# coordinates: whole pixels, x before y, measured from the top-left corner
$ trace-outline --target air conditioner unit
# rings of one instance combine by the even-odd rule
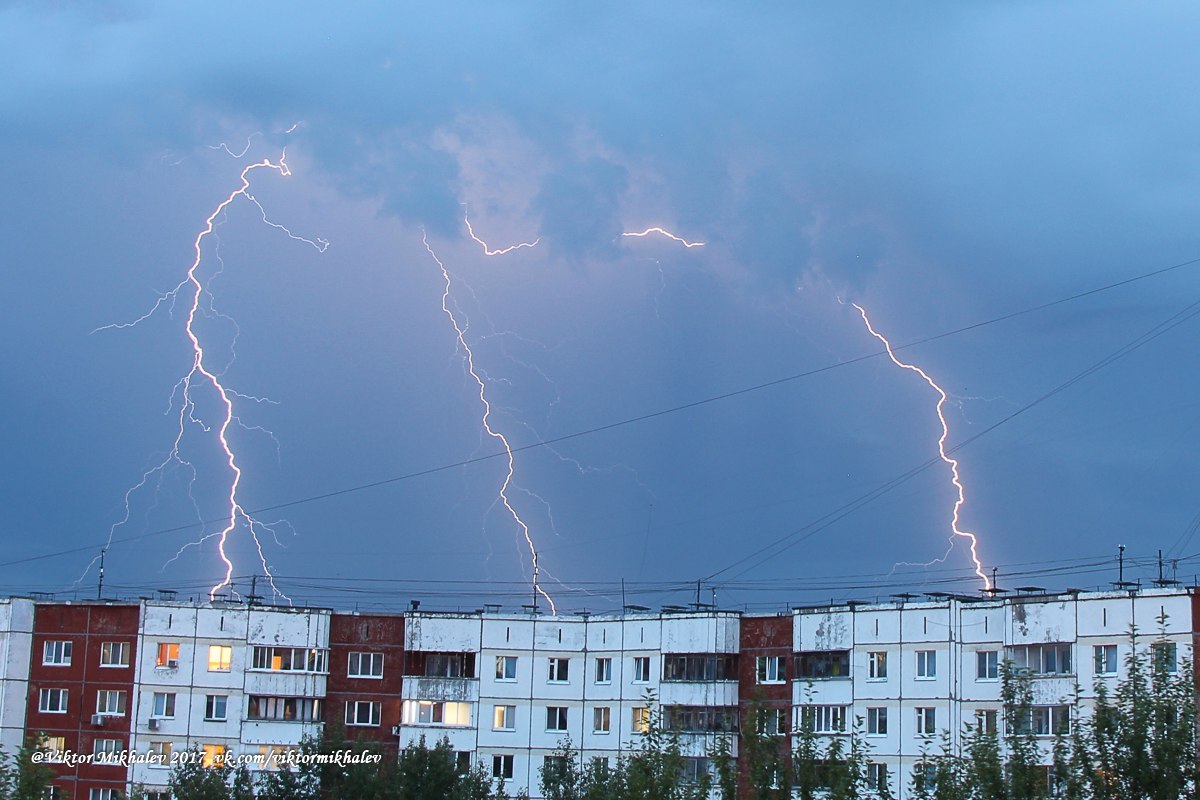
[[[401,726],[398,724],[392,726],[391,731],[391,735],[398,737],[401,732]]]
[[[102,726],[104,723],[106,718],[105,715],[99,714],[94,714],[91,718],[91,724],[95,726]]]
[[[150,718],[148,721],[148,728],[151,730],[158,730],[160,725],[160,720],[157,718]]]

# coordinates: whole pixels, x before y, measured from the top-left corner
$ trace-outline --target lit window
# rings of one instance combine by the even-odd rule
[[[868,653],[868,680],[885,680],[887,677],[887,651],[875,651]]]
[[[73,647],[72,641],[45,641],[43,648],[43,665],[52,666],[70,666]]]
[[[597,707],[593,709],[594,713],[593,732],[605,734],[609,733],[611,729],[611,709],[608,707]]]
[[[225,645],[210,645],[208,652],[208,671],[213,672],[229,672],[231,669],[232,655],[232,647]]]
[[[227,717],[228,696],[224,695],[206,695],[205,720],[210,721],[225,721]]]
[[[517,656],[496,656],[496,664],[495,677],[497,681],[512,682],[516,682],[517,660]]]
[[[384,653],[365,653],[355,652],[348,655],[348,677],[361,678],[383,678]]]
[[[595,665],[595,682],[598,684],[607,684],[611,683],[612,677],[612,659],[608,657],[596,658]]]
[[[157,718],[175,718],[176,694],[155,692],[153,695],[152,710],[152,717]]]
[[[96,714],[119,716],[126,714],[127,692],[123,690],[99,690],[97,696]]]
[[[164,642],[158,644],[155,664],[156,668],[173,669],[178,667],[180,647],[178,643],[168,643]]]
[[[512,779],[514,774],[514,755],[494,755],[492,765],[492,777],[507,780]]]
[[[101,646],[101,651],[100,666],[105,667],[126,667],[130,665],[130,644],[127,642],[103,642]]]
[[[39,689],[39,712],[44,713],[67,713],[67,708],[68,690],[64,689]]]
[[[936,708],[930,707],[919,707],[915,709],[916,730],[919,735],[928,735],[936,733]]]
[[[304,672],[325,673],[328,651],[324,649],[256,646],[252,649],[252,669],[289,672]]]
[[[203,744],[201,747],[201,762],[204,767],[222,766],[226,752],[226,746],[217,744]]]
[[[760,684],[778,684],[786,681],[786,656],[781,656],[756,657],[756,681]]]
[[[633,683],[648,683],[650,680],[651,666],[649,657],[634,657],[633,661],[634,669]]]
[[[552,732],[566,732],[568,728],[568,709],[565,707],[556,707],[552,706],[547,708],[547,717],[546,730]]]
[[[345,714],[345,722],[347,726],[363,726],[378,727],[381,722],[381,702],[359,700],[347,702]]]
[[[996,680],[999,676],[999,655],[997,650],[977,651],[977,680]]]
[[[448,702],[421,700],[408,700],[403,702],[402,711],[403,724],[443,725],[450,726],[471,726],[470,710],[472,705],[467,702]]]
[[[549,658],[548,681],[551,682],[564,683],[569,681],[569,659],[565,658]]]
[[[920,650],[916,652],[916,677],[919,679],[931,679],[935,677],[937,672],[936,663],[936,651],[930,650]]]
[[[58,762],[64,760],[66,752],[66,738],[63,736],[42,736],[39,743],[39,749],[46,754],[46,760],[50,762]]]
[[[515,730],[515,715],[516,707],[513,705],[494,705],[493,729],[500,731],[510,731]]]
[[[888,716],[886,707],[869,707],[867,710],[867,735],[886,735],[888,732]]]
[[[632,732],[640,734],[644,734],[649,731],[650,723],[650,709],[647,707],[632,707]]]

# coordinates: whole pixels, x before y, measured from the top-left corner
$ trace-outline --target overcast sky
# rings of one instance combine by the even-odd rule
[[[879,354],[853,302],[896,344],[908,344],[1200,258],[1197,11],[1193,3],[929,3],[389,4],[5,4],[0,7],[0,130],[6,312],[0,319],[4,530],[0,582],[9,590],[96,594],[95,557],[106,544],[106,595],[134,596],[161,587],[201,595],[224,576],[214,537],[179,553],[180,547],[221,529],[232,475],[217,441],[223,411],[211,386],[196,380],[177,460],[170,459],[193,350],[186,331],[190,286],[129,328],[187,276],[196,238],[251,164],[285,155],[291,174],[258,167],[201,242],[202,311],[192,328],[236,408],[227,439],[243,472],[237,498],[263,522],[262,552],[280,590],[301,603],[397,607],[419,597],[430,607],[529,602],[530,557],[517,524],[498,498],[507,465],[483,427],[480,394],[443,303],[442,261],[452,278],[449,300],[493,410],[489,421],[515,448],[569,436],[550,447],[517,450],[508,496],[541,553],[542,585],[563,610],[611,608],[624,600],[652,605],[692,601],[698,578],[706,601],[761,610],[806,601],[982,587],[962,542],[947,552],[955,490],[938,455],[937,392]],[[966,493],[961,526],[979,536],[979,559],[1001,586],[1094,587],[1116,579],[1115,550],[1127,544],[1131,576],[1153,579],[1160,547],[1183,580],[1199,572],[1197,325],[1185,315],[1200,298],[1200,263],[907,348],[897,355],[923,368],[951,394],[944,408]],[[228,538],[236,592],[265,572],[244,522]],[[1031,406],[1090,367],[1136,342],[1140,347]],[[700,245],[623,234],[657,226]],[[465,227],[465,214],[490,249],[538,243],[490,257]]]

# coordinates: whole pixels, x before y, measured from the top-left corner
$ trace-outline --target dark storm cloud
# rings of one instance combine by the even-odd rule
[[[619,219],[620,195],[628,186],[627,171],[620,166],[599,158],[592,158],[578,164],[570,164],[547,178],[534,202],[535,209],[542,215],[541,233],[560,256],[573,260],[598,257],[611,258],[619,252],[618,244],[622,231]]]

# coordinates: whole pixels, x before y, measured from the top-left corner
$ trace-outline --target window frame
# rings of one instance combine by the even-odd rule
[[[937,649],[923,649],[915,651],[915,667],[914,680],[935,680],[937,677]]]
[[[117,641],[106,641],[101,644],[100,662],[99,666],[103,668],[128,668],[131,664],[131,655],[132,647],[129,642]],[[118,659],[113,661],[114,649]]]
[[[180,642],[156,642],[155,669],[178,669],[180,658]]]
[[[517,676],[518,664],[518,656],[508,655],[497,655],[496,662],[495,681],[505,683],[516,683],[518,680]]]
[[[151,714],[151,719],[174,719],[176,715],[177,697],[177,693],[173,692],[158,692],[156,691],[152,693]],[[160,698],[162,699],[162,713],[159,712]]]
[[[597,657],[595,660],[595,666],[594,683],[598,685],[608,685],[612,683],[612,657]]]
[[[549,657],[548,660],[547,682],[555,684],[570,684],[570,659],[565,657]]]
[[[62,666],[67,667],[71,666],[73,653],[73,640],[45,640],[43,644],[43,653],[42,666]]]
[[[365,651],[357,651],[347,654],[347,678],[361,679],[382,680],[384,676],[384,653]],[[365,664],[367,670],[363,669]]]
[[[866,708],[866,730],[865,735],[883,737],[888,735],[888,707],[884,706],[875,706]]]
[[[869,651],[867,662],[868,670],[866,680],[876,682],[886,681],[888,677],[888,651]]]
[[[97,715],[117,717],[125,716],[128,709],[128,690],[120,689],[97,689],[96,711]],[[110,710],[109,706],[115,699],[117,710]]]
[[[49,687],[39,689],[38,712],[46,714],[64,714],[68,713],[69,700],[69,690],[65,688]],[[46,702],[52,697],[56,697],[60,699],[59,708],[51,708],[55,703]]]
[[[344,722],[347,727],[381,727],[382,703],[378,701],[357,699],[346,701],[344,715]],[[366,721],[361,721],[363,717],[360,712],[365,708],[366,712],[365,717]]]
[[[228,721],[228,716],[229,696],[224,694],[210,694],[205,696],[205,704],[204,721],[213,722],[223,722]],[[221,706],[220,711],[222,716],[217,716],[218,706]]]
[[[511,704],[495,704],[493,707],[493,730],[503,732],[512,732],[516,730],[516,706]]]
[[[569,715],[567,706],[546,706],[546,732],[555,733],[564,733],[569,731]]]
[[[593,709],[593,724],[592,733],[599,735],[606,735],[611,733],[611,707],[607,706],[595,706]]]

